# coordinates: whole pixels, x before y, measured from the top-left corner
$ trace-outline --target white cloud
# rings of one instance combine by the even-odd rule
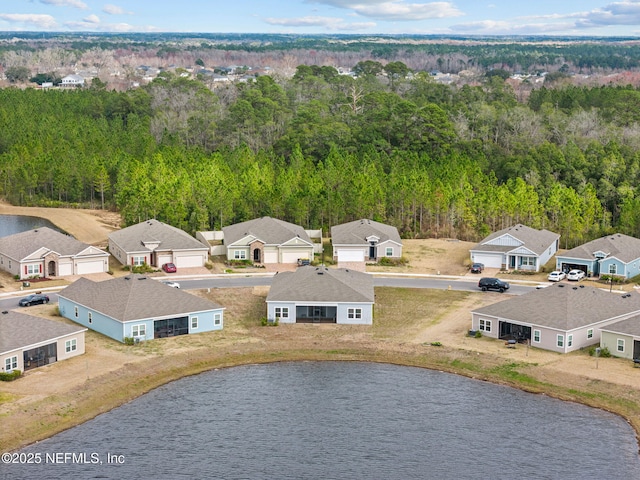
[[[29,25],[37,26],[38,28],[51,29],[57,26],[56,20],[51,15],[41,14],[0,14],[0,19],[11,23]]]
[[[58,6],[67,6],[76,8],[81,9],[88,9],[88,6],[83,2],[79,0],[40,0],[41,3],[49,5]]]
[[[453,25],[449,28],[450,33],[467,33],[491,35],[522,35],[545,34],[551,34],[569,31],[574,28],[574,23],[515,23],[512,21],[505,21],[483,20],[485,21],[470,22],[461,24]]]
[[[102,10],[102,11],[107,14],[112,15],[125,15],[123,14],[132,15],[133,13],[134,12],[127,11],[122,8],[122,7],[115,5],[109,4],[105,4]]]
[[[153,26],[135,26],[125,23],[94,23],[92,17],[98,18],[96,16],[90,15],[81,21],[73,22],[67,22],[64,24],[69,30],[78,31],[89,31],[112,32],[157,32],[161,30]]]
[[[101,20],[100,19],[97,15],[93,14],[91,14],[83,19],[83,22],[94,24],[100,24]]]
[[[454,4],[450,2],[408,3],[402,0],[306,0],[307,3],[319,3],[339,8],[351,10],[361,16],[373,18],[386,21],[413,21],[431,19],[436,19],[462,16],[463,12],[456,8]]]
[[[377,25],[373,22],[347,23],[342,18],[315,16],[305,16],[307,17],[287,18],[266,18],[264,21],[269,24],[290,27],[322,27],[331,30],[348,30],[353,31],[369,29]]]

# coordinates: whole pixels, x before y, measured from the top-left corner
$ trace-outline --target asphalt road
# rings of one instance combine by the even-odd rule
[[[477,279],[466,279],[427,277],[388,277],[375,275],[374,280],[375,287],[422,288],[478,292]],[[225,276],[197,279],[177,279],[182,289],[190,290],[212,288],[235,288],[259,286],[267,286],[271,284],[272,276],[240,276],[230,275]],[[0,310],[8,310],[18,308],[19,299],[26,296],[29,292],[16,292],[16,296],[0,299]],[[532,291],[535,287],[511,283],[510,289],[504,294],[519,295]],[[50,303],[56,303],[58,299],[56,292],[44,292],[50,297]],[[24,307],[24,311],[28,313],[28,307]]]

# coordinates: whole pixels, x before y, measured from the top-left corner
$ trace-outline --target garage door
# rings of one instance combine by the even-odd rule
[[[364,250],[337,250],[337,256],[339,262],[364,262]]]
[[[81,275],[84,274],[99,273],[104,272],[104,264],[103,260],[97,260],[99,261],[83,262],[77,264],[77,274]]]
[[[483,263],[486,268],[502,268],[502,255],[478,254],[474,254],[473,258],[475,263]]]
[[[160,255],[160,253],[157,258],[157,265],[160,266],[166,263],[172,263],[173,259],[171,254],[164,254]]]
[[[177,268],[200,267],[202,267],[204,263],[202,255],[194,255],[192,256],[186,256],[176,257],[175,262]]]
[[[300,250],[294,251],[282,251],[282,263],[297,263],[298,258],[309,258],[308,251]]]

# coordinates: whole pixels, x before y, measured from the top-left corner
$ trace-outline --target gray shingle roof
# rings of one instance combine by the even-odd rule
[[[355,221],[342,224],[331,227],[331,236],[332,244],[337,245],[368,245],[366,238],[373,235],[377,236],[380,243],[390,240],[396,242],[401,245],[402,243],[400,236],[396,227],[388,225],[367,219],[361,219]]]
[[[312,244],[312,242],[308,235],[302,227],[291,223],[267,216],[251,220],[228,226],[223,228],[225,245],[230,245],[247,236],[252,235],[258,239],[263,241],[267,245],[280,245],[294,238],[298,237]]]
[[[634,312],[640,312],[640,294],[634,293],[623,295],[610,293],[596,288],[581,285],[575,286],[568,284],[557,284],[543,289],[535,290],[529,293],[474,310],[473,313],[488,315],[544,327],[555,328],[561,330],[572,330]]]
[[[184,231],[154,219],[151,219],[125,228],[110,234],[108,238],[115,243],[126,252],[134,252],[151,251],[141,243],[144,242],[159,242],[159,246],[154,251],[195,250],[208,250],[208,248],[193,237]]]
[[[636,337],[640,337],[640,316],[634,316],[634,317],[616,322],[606,326],[601,330],[605,331],[629,335]]]
[[[353,302],[374,302],[374,291],[372,277],[366,273],[345,269],[330,269],[323,267],[304,266],[299,268],[294,272],[285,272],[275,275],[266,301],[324,302],[342,302],[346,303]]]
[[[42,227],[35,229],[0,238],[0,253],[20,261],[43,247],[56,252],[62,256],[74,256],[89,247],[89,245],[81,242],[70,236],[61,233],[47,227]]]
[[[618,234],[609,235],[586,243],[568,251],[558,256],[565,257],[589,260],[593,260],[595,252],[600,251],[610,255],[608,256],[617,258],[626,263],[636,260],[640,257],[640,239],[626,235],[617,233]]]
[[[64,324],[56,321],[12,311],[0,314],[0,354],[18,349],[64,336],[88,330],[86,328]]]
[[[493,233],[484,238],[480,243],[471,249],[473,251],[509,251],[518,248],[513,246],[505,250],[491,250],[492,246],[485,244],[503,235],[508,234],[522,242],[526,248],[539,255],[541,254],[561,236],[545,229],[539,230],[520,224],[518,224]]]
[[[207,311],[223,308],[215,303],[161,283],[143,275],[133,274],[100,282],[94,282],[85,278],[81,278],[60,292],[59,296],[98,312],[102,313],[121,322]]]

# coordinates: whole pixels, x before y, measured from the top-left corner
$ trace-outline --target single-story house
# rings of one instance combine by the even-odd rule
[[[56,231],[46,226],[0,238],[0,268],[22,279],[37,277],[50,277],[99,273],[107,272],[109,268],[109,253],[98,248],[81,242],[68,235]]]
[[[283,323],[316,323],[361,324],[371,325],[373,320],[374,290],[372,277],[365,273],[347,269],[330,269],[323,267],[303,266],[292,272],[281,272],[274,276],[266,301],[268,321],[277,321]]]
[[[109,237],[109,252],[124,265],[139,266],[145,264],[155,267],[160,267],[166,263],[174,263],[178,269],[192,267],[203,267],[208,259],[209,249],[193,237],[184,231],[159,221],[152,219],[125,228],[111,233]]]
[[[81,75],[73,74],[65,76],[61,80],[61,87],[80,87],[84,86],[85,80]]]
[[[371,261],[375,261],[381,257],[398,258],[402,257],[402,242],[396,227],[367,219],[362,219],[334,226],[331,229],[331,239],[333,250],[333,259],[339,263],[347,263]]]
[[[586,243],[556,256],[556,269],[564,271],[579,269],[588,274],[595,276],[606,274],[616,275],[627,279],[640,275],[640,239],[622,234],[616,233]]]
[[[607,347],[610,353],[614,356],[632,360],[640,360],[640,316],[635,316],[630,318],[616,322],[601,328],[601,336],[600,347]]]
[[[479,331],[486,337],[522,341],[529,341],[532,346],[561,353],[567,353],[600,342],[600,329],[614,323],[640,314],[640,294],[636,293],[615,294],[592,287],[559,283],[493,304],[472,311],[472,330]]]
[[[83,277],[67,287],[59,293],[59,311],[62,316],[91,329],[121,342],[128,338],[138,341],[218,330],[223,328],[223,307],[206,299],[198,297],[145,276],[133,274],[96,283]]]
[[[300,226],[266,216],[261,218],[251,220],[228,226],[223,228],[223,240],[226,252],[227,260],[248,260],[256,264],[295,264],[300,259],[307,259],[312,261],[314,257],[314,244],[305,230]]]
[[[3,311],[0,315],[0,372],[10,372],[14,370],[27,371],[31,369],[71,358],[85,353],[85,336],[86,328],[70,325],[52,320],[12,311]]]
[[[558,251],[560,235],[544,229],[538,230],[521,224],[517,224],[491,234],[470,250],[471,263],[483,263],[486,268],[497,268],[505,270],[511,269],[533,271],[538,272],[553,256]]]

